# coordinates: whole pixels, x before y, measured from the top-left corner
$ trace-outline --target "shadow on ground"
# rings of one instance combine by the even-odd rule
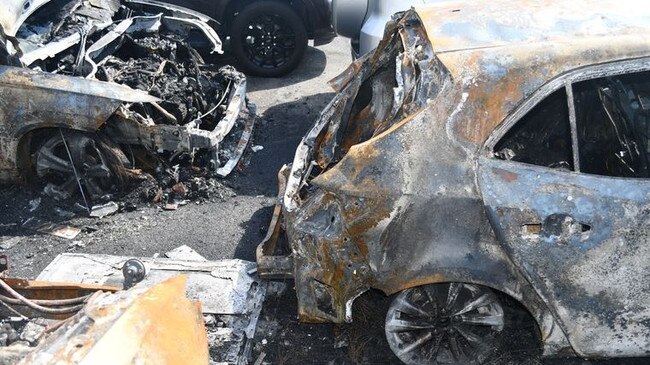
[[[254,144],[264,148],[250,157],[250,165],[233,180],[237,185],[238,195],[264,195],[268,197],[277,197],[277,173],[282,166],[292,162],[296,149],[302,138],[309,130],[322,109],[333,98],[333,93],[322,93],[308,96],[271,107],[261,116],[261,120],[254,133]]]
[[[268,229],[268,225],[271,219],[273,211],[273,206],[268,206],[262,208],[255,212],[249,221],[241,224],[242,229],[244,229],[244,233],[235,249],[234,258],[251,261],[256,261],[255,249],[265,236]]]
[[[304,97],[298,100],[277,105],[267,109],[254,133],[254,144],[265,147],[261,151],[254,153],[250,158],[250,163],[243,172],[234,177],[232,182],[236,187],[238,194],[253,196],[263,195],[270,198],[277,198],[277,173],[283,165],[291,162],[299,142],[311,127],[319,112],[333,97],[333,93],[324,93]],[[266,233],[272,214],[273,206],[264,206],[255,212],[249,220],[240,224],[244,232],[235,249],[234,257],[247,260],[255,261],[255,249]]]
[[[249,76],[249,80],[248,91],[251,92],[263,90],[278,89],[288,86],[313,79],[321,75],[324,71],[327,64],[327,58],[324,52],[320,49],[312,47],[308,47],[302,61],[296,69],[287,75],[280,78],[262,78]]]

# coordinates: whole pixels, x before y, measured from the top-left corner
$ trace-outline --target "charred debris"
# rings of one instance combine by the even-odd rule
[[[93,364],[106,363],[109,358],[111,364],[245,364],[250,363],[252,345],[267,286],[254,277],[255,263],[239,260],[209,261],[186,245],[164,253],[164,257],[140,258],[86,254],[64,254],[57,256],[33,281],[9,277],[7,258],[0,255],[0,365],[50,364]]]
[[[15,169],[15,173],[0,177],[9,182],[30,181],[39,183],[45,194],[56,200],[82,199],[86,208],[124,197],[162,204],[174,210],[183,199],[203,196],[208,189],[218,190],[221,184],[212,178],[228,176],[240,164],[255,125],[254,107],[245,99],[246,77],[231,66],[219,66],[205,62],[210,53],[221,53],[221,42],[211,26],[211,19],[190,11],[147,1],[93,0],[54,0],[47,3],[33,13],[12,35],[4,30],[6,56],[0,74],[1,93],[9,106],[1,123],[14,124],[0,129],[9,132],[21,131],[15,142],[16,150],[4,149],[2,162]],[[9,121],[12,115],[36,114],[37,123]]]
[[[0,363],[4,365],[104,363],[108,357],[115,364],[172,364],[176,363],[205,364],[208,360],[208,346],[200,302],[186,298],[186,277],[176,276],[152,286],[140,286],[126,290],[113,286],[92,285],[72,283],[55,283],[43,281],[32,281],[4,277],[0,279],[0,285],[2,289],[0,313]],[[165,344],[172,342],[185,351],[179,351]],[[165,313],[166,320],[160,321],[160,313]]]

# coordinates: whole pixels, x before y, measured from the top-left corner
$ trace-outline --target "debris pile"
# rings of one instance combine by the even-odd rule
[[[133,210],[143,204],[155,204],[164,207],[176,206],[173,210],[190,202],[198,203],[215,202],[224,202],[230,197],[237,196],[227,182],[214,178],[209,172],[188,166],[182,167],[178,166],[158,172],[155,177],[148,174],[142,175],[134,187],[124,194],[120,195],[114,195],[110,198],[119,200],[119,210]]]
[[[5,364],[15,364],[32,351],[47,328],[47,321],[41,318],[28,319],[24,317],[15,315],[10,317],[3,317],[0,321],[0,363]]]
[[[30,365],[96,363],[105,362],[109,357],[114,364],[149,363],[154,352],[157,356],[155,362],[164,359],[164,363],[206,364],[208,354],[206,337],[198,303],[184,296],[186,277],[175,276],[150,286],[142,286],[121,290],[117,287],[70,283],[38,282],[2,277],[0,283],[2,289],[0,319],[0,365]],[[166,345],[172,342],[187,351],[179,352]],[[165,313],[165,319],[161,320],[159,313]],[[151,336],[152,331],[158,335]]]
[[[202,127],[207,130],[213,129],[223,117],[226,107],[223,102],[228,95],[229,86],[240,76],[230,65],[217,70],[213,65],[206,65],[199,53],[177,36],[170,35],[164,38],[149,36],[125,36],[125,41],[118,51],[105,59],[96,76],[100,80],[114,82],[145,91],[161,99],[160,104],[132,104],[129,109],[136,115],[156,124],[184,125],[200,118]]]

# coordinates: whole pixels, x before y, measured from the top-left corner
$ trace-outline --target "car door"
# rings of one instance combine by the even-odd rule
[[[647,239],[650,226],[650,183],[647,166],[649,140],[646,96],[650,96],[650,78],[647,72],[626,76],[602,77],[565,85],[547,96],[517,121],[479,161],[479,183],[487,212],[497,236],[518,268],[543,299],[558,320],[575,351],[584,357],[645,355],[650,348],[650,246]]]

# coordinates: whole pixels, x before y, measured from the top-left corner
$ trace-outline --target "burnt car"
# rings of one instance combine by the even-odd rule
[[[314,41],[314,46],[324,45],[332,41],[336,35],[330,21],[331,13],[329,0],[160,0],[164,2],[183,6],[207,14],[218,21],[216,29],[222,38],[228,40],[228,49],[237,60],[237,66],[248,74],[266,77],[280,77],[292,71],[300,64],[310,38]]]
[[[187,9],[147,0],[45,0],[33,1],[9,0],[0,11],[0,137],[0,182],[17,183],[32,179],[46,182],[45,192],[56,198],[67,199],[81,191],[87,198],[99,197],[124,184],[137,168],[152,170],[182,163],[211,171],[214,175],[227,176],[236,165],[251,135],[254,119],[247,106],[245,76],[230,66],[218,67],[205,62],[195,47],[209,47],[212,52],[221,52],[221,41],[212,26],[213,19]]]
[[[447,2],[406,11],[388,23],[384,38],[375,52],[356,61],[331,84],[337,93],[299,145],[292,164],[279,171],[280,194],[269,232],[256,251],[260,275],[269,278],[294,277],[301,321],[341,323],[352,320],[353,300],[372,288],[394,296],[386,316],[385,331],[389,346],[407,364],[477,364],[487,360],[503,343],[498,341],[513,323],[504,319],[508,301],[520,303],[535,320],[544,355],[591,358],[648,356],[650,349],[650,244],[650,185],[648,163],[650,144],[650,43],[645,35],[650,29],[650,5],[583,0],[547,5],[547,1]]]

